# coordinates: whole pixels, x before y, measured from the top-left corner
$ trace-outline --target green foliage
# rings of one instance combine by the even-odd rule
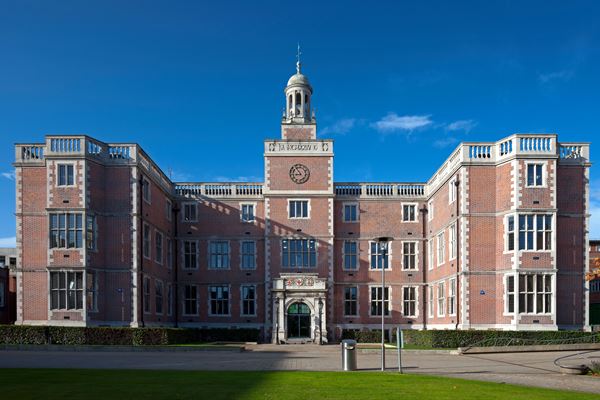
[[[165,345],[223,341],[224,342],[241,342],[258,341],[260,331],[256,329],[215,329],[151,328],[122,328],[100,327],[71,327],[11,325],[0,325],[0,344],[16,345],[20,344],[33,345],[55,344],[60,345]]]
[[[594,361],[593,361],[589,367],[590,372],[595,375],[600,375],[600,362]]]
[[[403,334],[405,344],[426,348],[454,348],[470,346],[523,345],[562,344],[571,343],[595,343],[600,342],[600,334],[575,331],[520,331],[468,330],[405,330]],[[342,339],[353,339],[361,343],[377,343],[381,341],[380,330],[342,330]],[[392,343],[396,342],[396,330],[392,334]]]

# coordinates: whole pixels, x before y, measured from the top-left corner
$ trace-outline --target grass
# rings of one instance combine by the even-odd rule
[[[0,371],[0,386],[2,390],[2,399],[29,399],[33,398],[56,399],[121,399],[150,398],[181,399],[186,398],[215,400],[220,399],[342,399],[346,400],[361,399],[423,399],[427,398],[444,399],[508,399],[514,400],[557,399],[599,399],[596,395],[485,382],[428,376],[371,372],[344,373],[340,372],[279,372],[189,371],[59,369],[5,369]]]

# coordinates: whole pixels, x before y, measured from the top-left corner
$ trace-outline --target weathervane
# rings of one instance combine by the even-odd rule
[[[296,65],[297,73],[300,74],[301,67],[300,56],[302,54],[301,51],[299,42],[298,41],[297,52],[297,61]]]

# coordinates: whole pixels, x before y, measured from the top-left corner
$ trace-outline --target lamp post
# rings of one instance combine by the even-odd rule
[[[321,345],[323,344],[322,335],[322,316],[323,306],[324,304],[322,298],[319,297],[318,303],[319,313],[319,331],[320,337],[319,344]]]
[[[377,256],[379,265],[381,269],[381,280],[382,284],[381,299],[381,365],[381,371],[385,371],[385,302],[385,269],[387,262],[387,254],[389,241],[392,239],[388,237],[381,237],[376,240],[380,256]]]

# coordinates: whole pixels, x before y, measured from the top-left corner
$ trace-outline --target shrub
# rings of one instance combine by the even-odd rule
[[[0,344],[7,344],[11,345],[24,344],[42,345],[47,344],[71,345],[157,345],[182,344],[204,342],[228,341],[245,342],[259,340],[260,329],[228,329],[224,328],[214,329],[172,328],[140,328],[84,327],[36,326],[14,325],[0,325]]]

